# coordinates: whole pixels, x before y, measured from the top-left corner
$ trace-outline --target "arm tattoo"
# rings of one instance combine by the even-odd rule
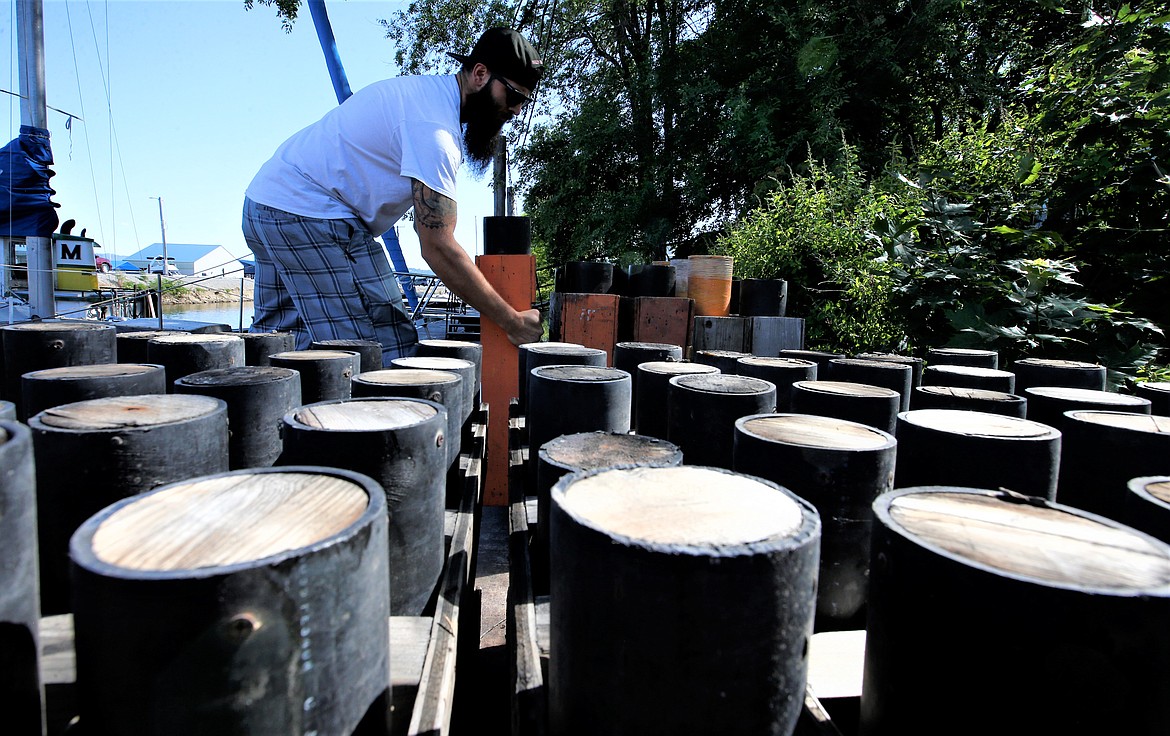
[[[454,228],[457,211],[456,201],[437,192],[418,180],[412,180],[412,191],[415,214],[415,220],[416,228],[423,227],[431,230],[449,228]]]

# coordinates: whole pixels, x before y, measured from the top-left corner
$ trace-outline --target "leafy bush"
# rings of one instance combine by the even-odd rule
[[[1064,255],[1064,239],[1046,227],[1046,193],[1051,184],[1045,151],[1007,124],[993,130],[979,129],[953,134],[921,153],[914,180],[899,171],[911,165],[895,159],[885,177],[869,184],[849,155],[835,170],[811,160],[806,174],[793,174],[720,241],[719,250],[735,258],[737,276],[748,278],[788,279],[790,314],[805,317],[809,347],[845,352],[896,350],[922,353],[930,346],[978,347],[998,350],[1006,363],[1024,357],[1049,357],[1096,362],[1131,375],[1156,361],[1160,327],[1125,310],[1121,304],[1095,303],[1078,279],[1079,264]]]
[[[760,206],[741,220],[716,246],[715,251],[734,257],[736,275],[742,278],[779,278],[788,281],[788,313],[806,318],[806,336],[809,347],[845,352],[875,349],[896,349],[905,341],[890,299],[894,284],[891,268],[876,243],[868,236],[877,218],[891,216],[899,208],[889,195],[866,183],[848,147],[842,165],[834,170],[819,162],[809,160],[806,174],[794,174],[766,196]]]
[[[1062,237],[1045,228],[1048,175],[1044,152],[1006,125],[997,131],[979,130],[949,136],[922,156],[917,182],[900,175],[905,201],[915,197],[922,203],[918,211],[899,220],[879,220],[872,236],[886,249],[896,283],[894,300],[915,348],[943,345],[997,349],[1007,362],[1022,357],[1052,357],[1099,362],[1116,370],[1133,371],[1155,359],[1157,348],[1153,341],[1162,333],[1155,324],[1125,311],[1120,304],[1094,303],[1078,279],[1079,265],[1073,259],[1058,257],[1065,250]]]

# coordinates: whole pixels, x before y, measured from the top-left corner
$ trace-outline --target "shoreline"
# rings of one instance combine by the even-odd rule
[[[253,300],[253,280],[246,278],[186,276],[178,278],[163,278],[163,305],[209,304],[222,303],[239,303],[243,291],[243,301],[249,302]],[[98,274],[100,289],[137,290],[152,290],[157,288],[157,277],[152,275],[143,275],[119,273]]]

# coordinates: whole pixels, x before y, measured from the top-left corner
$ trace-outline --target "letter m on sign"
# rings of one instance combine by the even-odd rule
[[[67,260],[77,261],[81,261],[81,242],[75,242],[71,243],[65,242],[60,242],[60,253],[58,257],[58,261],[69,261]]]

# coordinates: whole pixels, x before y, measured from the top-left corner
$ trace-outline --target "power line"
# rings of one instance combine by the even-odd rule
[[[98,221],[98,230],[101,235],[101,238],[104,242],[104,224],[102,219],[100,203],[93,164],[93,155],[88,134],[88,126],[83,125],[83,134],[89,160],[89,169],[93,186],[95,205]],[[65,6],[70,43],[75,71],[79,100],[82,115],[85,115],[84,102],[81,87],[80,73],[78,61],[76,44],[73,32],[70,8],[67,0]],[[72,126],[68,126],[71,131]]]

